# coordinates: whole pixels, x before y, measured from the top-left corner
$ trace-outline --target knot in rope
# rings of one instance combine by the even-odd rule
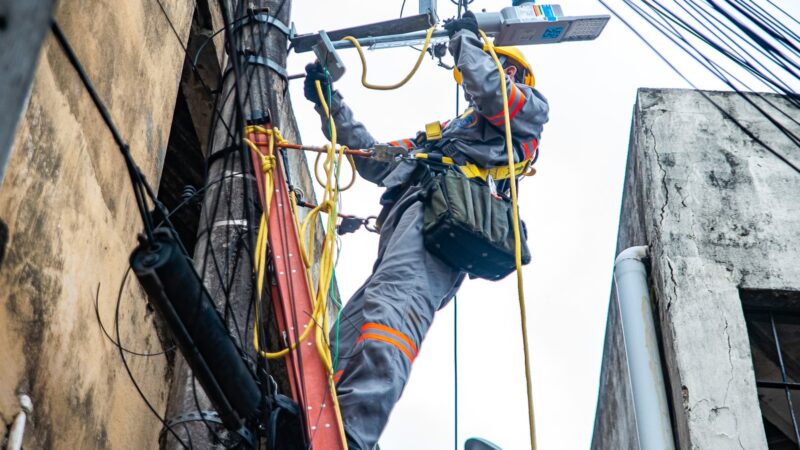
[[[276,159],[274,155],[261,155],[261,166],[262,172],[266,174],[272,171],[276,164]]]

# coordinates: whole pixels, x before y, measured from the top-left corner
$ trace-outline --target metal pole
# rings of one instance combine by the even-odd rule
[[[273,112],[285,116],[285,110],[275,111],[271,107],[284,92],[285,82],[267,65],[258,63],[249,57],[254,52],[285,66],[287,38],[276,28],[264,23],[247,21],[245,8],[253,2],[220,1],[226,22],[237,21],[237,26],[229,26],[227,65],[218,110],[236,136],[231,136],[220,119],[214,123],[209,151],[208,180],[225,180],[207,186],[198,229],[198,239],[194,253],[195,266],[232,333],[250,362],[256,361],[252,347],[253,293],[252,253],[254,246],[254,233],[257,228],[256,207],[258,200],[249,154],[229,149],[241,147],[244,124],[235,118],[243,113],[245,120]],[[177,355],[166,417],[168,421],[194,413],[195,418],[203,417],[205,412],[212,411],[213,407],[200,386],[194,379],[184,359]],[[192,420],[173,427],[185,442],[191,441],[195,449],[226,449],[217,436],[227,437],[220,426],[209,421]],[[291,0],[254,2],[261,10],[274,14],[284,23],[290,20]],[[170,435],[165,433],[161,448],[167,450],[184,448]],[[239,48],[232,48],[230,41],[232,36]]]

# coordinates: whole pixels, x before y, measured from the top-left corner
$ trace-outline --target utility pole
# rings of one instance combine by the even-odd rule
[[[275,125],[281,126],[287,136],[296,137],[296,126],[288,100],[285,96],[288,81],[285,75],[287,36],[292,0],[275,1],[259,0],[219,0],[227,24],[226,39],[227,62],[209,144],[208,176],[194,256],[194,265],[236,341],[255,370],[255,353],[252,347],[254,277],[252,267],[252,256],[258,224],[259,199],[249,153],[242,146],[242,135],[245,124],[241,120],[270,118]],[[196,449],[224,448],[215,435],[230,438],[235,436],[225,432],[212,413],[214,409],[199,383],[195,381],[184,358],[179,353],[176,358],[166,417],[167,422],[182,440]],[[162,433],[161,449],[168,450],[185,448],[169,433]]]
[[[0,54],[0,99],[4,99],[0,104],[0,185],[2,184],[5,168],[9,160],[16,128],[19,120],[25,112],[42,44],[49,30],[54,4],[54,0],[4,0],[0,5],[0,46],[3,50]]]

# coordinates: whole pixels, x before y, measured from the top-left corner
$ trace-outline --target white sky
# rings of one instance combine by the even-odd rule
[[[535,70],[537,87],[549,100],[552,114],[543,134],[537,175],[522,182],[520,196],[521,210],[528,227],[533,260],[524,270],[538,442],[541,449],[588,449],[592,433],[619,212],[633,104],[638,87],[688,87],[614,17],[600,38],[594,41],[522,48]],[[523,360],[515,279],[513,275],[500,282],[466,281],[458,296],[459,396],[459,448],[471,436],[487,438],[507,450],[528,448],[528,437]],[[452,448],[454,423],[453,380],[453,304],[439,312],[413,368],[411,379],[380,441],[382,450]],[[398,91],[381,92],[364,89],[360,83],[361,70],[355,50],[341,50],[347,73],[335,86],[377,139],[386,141],[414,135],[427,122],[450,119],[455,113],[455,85],[451,74],[427,57],[414,79]],[[292,18],[300,34],[397,18],[402,0],[369,2],[354,0],[301,0],[293,2]],[[345,236],[337,274],[342,297],[348,299],[370,273],[377,247],[377,236],[363,231]],[[369,82],[386,84],[398,81],[412,67],[418,52],[408,48],[367,52]],[[343,193],[343,212],[364,216],[378,213],[381,189],[361,179],[352,190]],[[324,144],[316,112],[303,97],[301,79],[292,83],[291,94],[304,143]],[[561,3],[567,15],[606,14],[605,8],[594,0],[569,0]],[[290,54],[289,73],[299,73],[313,58],[313,53]],[[496,11],[510,5],[510,1],[475,0],[470,9]],[[690,71],[690,78],[704,88],[723,88],[700,70]],[[456,8],[448,0],[438,1],[440,18],[453,17]],[[416,13],[418,0],[408,0],[406,15]]]

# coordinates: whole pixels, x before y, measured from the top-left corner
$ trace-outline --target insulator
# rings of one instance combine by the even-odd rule
[[[185,185],[181,192],[181,197],[184,202],[188,203],[192,203],[196,202],[197,189],[191,185]]]

